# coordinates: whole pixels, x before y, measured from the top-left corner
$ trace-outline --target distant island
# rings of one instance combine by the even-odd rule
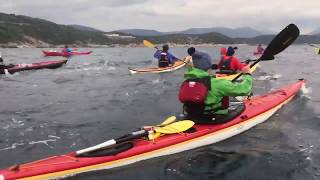
[[[173,45],[181,45],[185,46],[190,45],[205,45],[228,44],[268,44],[274,36],[275,33],[267,35],[268,32],[260,32],[251,28],[247,27],[233,29],[221,27],[213,28],[192,28],[184,31],[166,32],[161,32],[153,30],[135,29],[131,29],[108,32],[106,32],[89,27],[78,25],[63,25],[37,18],[20,15],[0,13],[0,47],[6,48],[27,47],[37,47],[41,48],[56,47],[61,47],[67,44],[73,47],[120,47],[124,46],[131,47],[142,47],[142,40],[146,39],[158,44],[167,43]],[[320,34],[319,29],[316,29],[312,35],[301,35],[295,43],[301,44],[306,43],[320,43]]]

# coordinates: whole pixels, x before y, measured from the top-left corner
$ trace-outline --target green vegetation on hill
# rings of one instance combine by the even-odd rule
[[[109,44],[113,41],[110,40],[100,32],[86,31],[77,29],[71,26],[61,25],[57,24],[41,19],[18,15],[0,13],[0,43],[18,42],[22,43],[24,42],[28,43],[33,39],[41,41],[45,43],[56,45],[61,44],[83,44],[87,43],[98,44]]]
[[[27,44],[34,47],[53,46],[67,44],[71,44],[80,46],[95,45],[113,45],[122,44],[126,45],[131,44],[141,44],[142,40],[146,39],[159,44],[167,43],[186,44],[233,44],[238,43],[257,44],[259,43],[268,44],[275,35],[263,35],[252,38],[231,38],[220,33],[214,32],[203,34],[184,34],[180,33],[151,36],[150,35],[131,37],[124,33],[110,32],[107,34],[117,34],[120,36],[106,36],[104,32],[83,26],[75,25],[61,25],[48,21],[42,19],[19,15],[0,13],[0,45],[5,47],[12,43],[17,45],[22,44]],[[301,35],[295,43],[320,43],[320,36],[312,35]]]

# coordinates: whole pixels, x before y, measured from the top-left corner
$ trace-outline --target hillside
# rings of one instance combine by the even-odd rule
[[[202,44],[206,43],[223,44],[227,44],[234,43],[234,41],[233,39],[223,35],[219,33],[209,33],[205,34],[196,35],[184,34],[174,34],[158,36],[144,36],[136,37],[142,41],[143,39],[147,39],[153,41],[151,42],[160,43],[166,43],[185,44]]]
[[[270,42],[274,35],[260,35],[248,38],[233,38],[224,34],[228,31],[226,29],[224,33],[214,32],[204,33],[213,29],[204,29],[194,28],[183,32],[169,33],[162,33],[158,31],[137,29],[135,32],[141,34],[133,36],[127,31],[119,33],[120,32],[108,32],[108,33],[85,26],[77,25],[63,25],[37,18],[19,15],[0,13],[0,47],[50,47],[63,46],[65,43],[73,46],[91,47],[108,46],[127,45],[131,46],[142,45],[142,41],[146,39],[159,44],[167,43],[178,44],[239,44],[256,44],[261,43],[266,44]],[[295,43],[320,43],[320,36],[312,35],[301,35]],[[257,32],[252,32],[252,34],[260,34]],[[247,29],[244,31],[248,31],[251,29]],[[241,33],[240,29],[238,33]],[[237,36],[235,33],[233,36]]]
[[[211,33],[216,32],[214,33],[219,33],[232,38],[250,38],[258,36],[264,34],[270,34],[270,32],[269,31],[263,32],[258,31],[252,28],[248,27],[235,28],[235,29],[223,27],[217,27],[213,28],[192,28],[182,31],[162,32],[154,30],[140,29],[129,29],[117,30],[117,32],[120,32],[133,35],[136,36],[158,36],[174,34],[188,34],[197,35]]]
[[[115,43],[124,44],[128,43],[127,40],[116,40],[107,38],[102,32],[98,31],[86,30],[82,30],[77,27],[70,26],[66,25],[60,25],[46,20],[19,15],[9,14],[0,13],[0,44],[8,44],[12,43],[19,44],[29,44],[32,46],[38,46],[36,47],[55,45],[72,44],[76,44],[84,46],[87,44],[102,44],[106,45]]]

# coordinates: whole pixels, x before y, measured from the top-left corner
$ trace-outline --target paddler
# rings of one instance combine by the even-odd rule
[[[72,52],[70,48],[69,49],[67,45],[64,45],[66,46],[62,49],[62,53],[67,54],[71,53]]]
[[[178,61],[178,58],[173,55],[167,51],[169,51],[169,46],[165,44],[164,46],[163,44],[162,50],[157,50],[154,55],[154,57],[158,59],[158,66],[161,67],[165,67],[172,66],[177,59]]]
[[[208,72],[209,74],[213,75],[213,73],[211,69],[215,69],[211,67],[213,66],[212,62],[212,59],[209,54],[197,50],[193,47],[191,47],[187,50],[188,56],[189,54],[192,58],[192,62],[191,60],[188,64],[189,67],[199,67],[199,68],[204,70]]]
[[[229,97],[244,96],[249,95],[252,89],[253,79],[250,73],[250,68],[248,65],[241,68],[241,72],[243,73],[242,82],[238,82],[234,83],[231,81],[223,79],[218,79],[211,77],[207,71],[210,66],[205,66],[201,63],[199,63],[200,59],[193,59],[193,66],[188,66],[186,73],[184,75],[186,81],[182,84],[180,89],[179,96],[180,101],[184,104],[184,110],[187,114],[186,118],[210,121],[210,123],[223,123],[218,121],[214,122],[219,115],[219,117],[228,115]],[[188,54],[193,51],[193,47],[188,49]]]
[[[258,54],[263,54],[264,50],[264,49],[261,44],[258,44],[256,52]]]
[[[235,49],[237,49],[237,47],[233,47],[229,46],[225,55],[224,56],[222,55],[220,60],[218,63],[218,69],[221,70],[217,73],[228,74],[234,74],[238,72],[236,71],[241,71],[243,67],[244,67],[248,64],[242,63],[239,60],[239,59],[234,56],[235,52]]]

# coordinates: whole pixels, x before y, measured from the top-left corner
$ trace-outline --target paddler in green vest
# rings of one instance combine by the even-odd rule
[[[189,109],[184,103],[184,109],[187,113],[187,118],[195,118],[189,116],[192,114],[198,116],[197,118],[209,120],[214,121],[216,116],[223,116],[228,115],[228,107],[229,99],[225,97],[246,96],[250,94],[252,89],[253,83],[253,79],[250,73],[250,66],[243,67],[241,71],[243,73],[241,82],[236,82],[234,83],[228,80],[222,79],[217,79],[208,75],[208,66],[201,66],[208,63],[202,63],[207,60],[200,57],[202,56],[193,56],[197,52],[194,47],[188,48],[188,53],[192,58],[193,63],[188,65],[187,71],[185,72],[184,77],[187,80],[193,80],[206,78],[210,77],[209,86],[204,102],[203,101],[204,107],[200,108]],[[180,88],[179,98],[180,98],[181,90]],[[191,112],[193,111],[199,111],[197,112]]]

